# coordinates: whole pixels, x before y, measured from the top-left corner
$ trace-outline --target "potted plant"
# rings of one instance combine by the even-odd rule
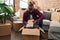
[[[2,19],[3,19],[4,23],[6,23],[6,20],[9,20],[12,21],[12,16],[14,15],[14,12],[13,9],[12,9],[7,5],[5,3],[0,3],[0,10],[1,11],[0,14],[2,14],[2,15],[0,15],[0,20],[3,24]],[[2,13],[3,13],[3,14]]]

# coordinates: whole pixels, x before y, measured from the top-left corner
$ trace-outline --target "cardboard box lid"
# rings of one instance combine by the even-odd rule
[[[38,29],[23,29],[22,31],[22,35],[31,35],[40,36],[40,30]]]

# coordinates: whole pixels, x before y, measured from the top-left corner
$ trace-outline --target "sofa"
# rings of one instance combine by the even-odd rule
[[[44,14],[45,19],[43,19],[43,23],[42,28],[46,31],[48,31],[51,19],[51,12],[47,11],[43,11],[43,16]]]
[[[60,23],[56,21],[52,21],[51,20],[50,25],[48,32],[48,39],[50,39],[59,40],[60,38]]]
[[[50,27],[49,25],[48,35],[48,39],[57,40],[59,40],[60,38],[60,12],[52,12],[51,16]]]

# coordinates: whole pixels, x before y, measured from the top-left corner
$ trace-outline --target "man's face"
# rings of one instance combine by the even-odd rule
[[[32,11],[34,8],[34,6],[29,6],[29,11]]]

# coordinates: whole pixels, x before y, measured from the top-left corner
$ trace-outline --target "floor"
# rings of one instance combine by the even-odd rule
[[[15,32],[13,29],[11,32],[11,35],[5,36],[0,37],[0,40],[22,40],[22,36],[20,32]]]
[[[4,36],[0,37],[0,40],[11,40],[11,35],[7,35],[9,36]]]
[[[0,40],[22,40],[22,37],[21,32],[15,32],[12,28],[11,35],[5,36],[0,37]],[[45,36],[46,36],[46,35],[45,34]],[[44,38],[44,40],[45,40],[45,39]]]
[[[12,29],[11,36],[11,40],[22,40],[22,37],[21,32],[16,32],[13,30]]]

